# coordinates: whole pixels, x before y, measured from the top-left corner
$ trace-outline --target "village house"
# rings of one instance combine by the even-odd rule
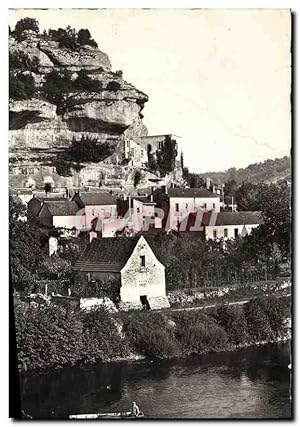
[[[47,196],[44,192],[42,196],[34,194],[27,204],[28,209],[33,216],[37,217],[40,211],[42,206],[45,201],[66,201],[67,199],[63,196],[58,196],[54,194],[56,193],[49,193]]]
[[[206,239],[213,239],[215,240],[223,238],[225,240],[240,237],[244,237],[252,232],[252,230],[258,227],[262,222],[261,212],[257,211],[251,211],[229,212],[224,211],[217,214],[211,213],[205,213],[203,216],[202,223],[204,227],[204,234]]]
[[[73,201],[63,200],[56,201],[52,200],[46,200],[42,205],[38,213],[37,217],[40,223],[45,226],[50,227],[61,228],[70,230],[74,229],[79,230],[86,227],[85,215],[78,214],[80,209],[77,204],[77,203]]]
[[[79,208],[84,209],[86,220],[86,225],[87,227],[91,226],[92,221],[96,218],[100,219],[105,218],[117,217],[117,199],[111,194],[107,192],[91,192],[78,192],[73,196],[72,201],[76,202]]]
[[[124,310],[145,308],[156,309],[170,307],[166,294],[165,269],[164,265],[159,261],[144,236],[140,236],[133,238],[122,237],[102,239],[93,239],[75,265],[74,270],[81,274],[86,275],[89,281],[109,282],[118,282],[120,287],[119,300],[119,307]]]

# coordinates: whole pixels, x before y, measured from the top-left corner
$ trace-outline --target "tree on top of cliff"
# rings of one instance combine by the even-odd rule
[[[24,31],[26,30],[30,30],[34,32],[39,33],[39,24],[37,20],[33,18],[26,17],[18,21],[15,26],[14,35],[17,40],[22,41],[24,38]]]
[[[96,48],[98,47],[97,43],[91,37],[91,35],[88,29],[80,29],[77,35],[77,40],[80,46],[81,45],[89,45]]]

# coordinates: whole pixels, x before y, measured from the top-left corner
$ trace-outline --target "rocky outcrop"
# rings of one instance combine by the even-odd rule
[[[24,40],[20,42],[10,36],[9,43],[10,54],[21,52],[31,59],[38,58],[39,62],[38,68],[33,71],[25,71],[34,77],[36,88],[36,93],[32,99],[18,101],[10,100],[9,107],[9,147],[11,163],[11,175],[22,173],[22,166],[46,166],[57,158],[57,153],[62,153],[71,145],[73,138],[80,140],[82,136],[96,138],[101,142],[109,143],[113,150],[120,146],[120,142],[126,139],[137,140],[142,136],[147,135],[147,130],[142,121],[142,109],[148,100],[148,96],[123,79],[121,72],[112,72],[110,61],[107,54],[103,53],[100,49],[89,46],[83,46],[74,50],[59,47],[58,43],[43,36],[27,31]],[[75,81],[79,71],[85,69],[90,79],[100,82],[99,90],[95,92],[76,92],[66,94],[66,108],[58,110],[57,106],[47,101],[41,89],[46,75],[53,69],[58,70],[67,69]],[[117,87],[112,89],[106,86],[112,81]],[[11,182],[25,182],[21,178],[15,179]],[[52,168],[45,173],[53,172]]]

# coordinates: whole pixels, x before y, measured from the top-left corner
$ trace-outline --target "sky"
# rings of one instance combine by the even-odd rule
[[[291,145],[290,88],[291,74],[290,41],[290,12],[286,9],[107,9],[86,10],[82,9],[50,9],[46,10],[16,9],[9,12],[9,23],[12,28],[19,19],[28,16],[36,18],[40,25],[40,30],[69,26],[78,29],[87,27],[101,50],[109,55],[113,70],[123,70],[123,78],[149,96],[149,101],[145,104],[143,120],[150,134],[172,134],[180,136],[179,145],[183,152],[185,165],[193,172],[222,171],[232,167],[244,167],[250,164],[289,155]]]

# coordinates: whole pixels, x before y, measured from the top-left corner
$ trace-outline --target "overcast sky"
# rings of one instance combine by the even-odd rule
[[[184,153],[185,162],[191,171],[199,172],[225,170],[231,167],[242,167],[271,158],[281,157],[289,154],[291,144],[290,127],[290,16],[289,10],[220,10],[114,9],[82,10],[63,9],[35,10],[10,10],[10,24],[13,29],[17,20],[26,16],[35,17],[39,22],[41,30],[61,27],[88,28],[100,49],[108,54],[114,70],[123,70],[123,77],[150,96],[144,110],[144,122],[151,134],[173,133],[182,137],[180,143]]]

